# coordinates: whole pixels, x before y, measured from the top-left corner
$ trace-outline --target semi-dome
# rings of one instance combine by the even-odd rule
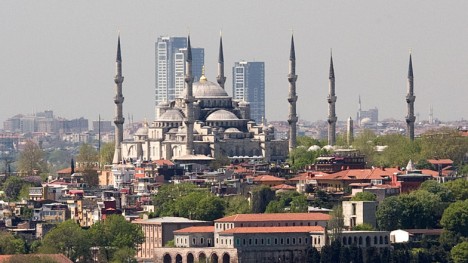
[[[181,121],[183,120],[183,116],[181,112],[179,110],[173,109],[169,109],[160,116],[157,120],[158,121]]]
[[[144,126],[139,128],[136,132],[135,135],[140,136],[144,136],[148,135],[148,127],[149,126],[145,125]]]
[[[210,114],[206,119],[208,121],[212,121],[229,120],[238,120],[237,116],[233,113],[229,111],[220,109]]]
[[[193,96],[196,98],[218,97],[227,97],[229,96],[225,90],[216,83],[207,80],[205,76],[203,74],[202,76],[198,82],[193,83]],[[186,89],[184,89],[180,96],[183,99],[186,95]]]
[[[241,133],[241,131],[240,131],[236,128],[232,127],[227,129],[226,128],[225,133]]]
[[[307,151],[317,151],[321,149],[320,146],[316,145],[313,145],[309,147]]]

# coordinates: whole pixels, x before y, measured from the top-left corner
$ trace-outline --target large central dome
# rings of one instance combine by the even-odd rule
[[[205,76],[203,74],[202,76],[198,82],[193,83],[193,96],[196,98],[220,97],[227,97],[229,96],[226,91],[222,88],[216,83],[207,80]],[[186,96],[186,89],[184,89],[180,96],[182,98]]]

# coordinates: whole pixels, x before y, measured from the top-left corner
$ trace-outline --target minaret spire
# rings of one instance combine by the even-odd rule
[[[122,84],[124,80],[122,73],[122,61],[121,52],[120,37],[119,33],[118,40],[117,50],[116,65],[116,76],[114,77],[115,87],[116,94],[114,98],[114,102],[116,105],[114,122],[115,126],[115,149],[113,161],[113,164],[120,164],[122,156],[121,149],[121,144],[123,140],[123,125],[125,120],[123,117],[123,112],[122,105],[123,107],[124,98],[122,94]]]
[[[288,122],[290,127],[289,132],[289,153],[296,147],[296,136],[297,122],[298,118],[296,112],[296,104],[297,100],[296,89],[296,82],[297,78],[296,71],[296,62],[295,51],[294,38],[292,34],[291,39],[291,43],[289,63],[289,72],[288,76],[289,86],[289,94],[288,98],[289,106],[289,113]]]
[[[224,61],[223,48],[222,35],[220,34],[219,52],[218,61],[218,72],[217,81],[220,86],[224,89],[225,85],[226,78],[224,75]]]
[[[194,154],[193,147],[193,127],[194,123],[193,104],[194,100],[193,93],[193,89],[192,84],[193,86],[192,63],[192,54],[190,36],[189,34],[188,39],[187,46],[186,71],[185,79],[186,91],[185,103],[186,105],[186,112],[184,122],[186,126],[186,155],[190,155]]]
[[[337,119],[335,111],[335,105],[337,98],[335,94],[335,79],[333,61],[332,54],[330,54],[330,62],[329,83],[329,94],[327,100],[329,104],[328,127],[328,144],[333,146],[334,144],[335,146],[336,138],[336,123]]]
[[[407,86],[407,93],[406,97],[407,107],[408,112],[406,117],[407,129],[407,136],[412,142],[414,139],[414,121],[415,123],[414,106],[415,99],[414,92],[414,80],[412,62],[412,55],[410,50],[409,63],[408,73]]]

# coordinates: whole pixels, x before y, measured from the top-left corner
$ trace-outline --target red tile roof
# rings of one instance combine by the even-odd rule
[[[240,214],[229,216],[219,219],[215,220],[215,222],[249,222],[278,221],[326,221],[330,220],[330,215],[322,213],[273,213],[269,214]]]
[[[450,159],[428,159],[427,161],[432,164],[435,165],[452,165],[453,163],[454,162]]]
[[[189,227],[181,229],[175,231],[173,232],[178,234],[181,233],[213,233],[214,231],[214,226],[191,226],[193,227]]]
[[[296,176],[288,180],[291,181],[299,181],[313,179],[314,177],[314,180],[316,175],[318,175],[319,176],[323,174],[319,173],[305,172],[306,173],[301,173],[297,176]]]
[[[279,185],[278,185],[271,187],[272,189],[279,190],[296,190],[296,187],[289,185],[285,184],[281,184]]]
[[[169,160],[161,159],[163,160],[155,160],[152,162],[160,166],[165,165],[172,166],[175,164]]]
[[[384,179],[385,177],[389,177],[395,173],[401,173],[400,169],[394,168],[376,168],[372,169],[354,169],[344,170],[334,173],[314,178],[318,181],[323,180],[359,180]]]
[[[273,181],[278,182],[284,182],[285,180],[285,179],[270,175],[260,175],[262,176],[258,176],[254,177],[253,181],[256,182],[269,182]]]
[[[264,233],[300,233],[319,232],[323,232],[324,228],[321,226],[284,226],[280,227],[238,227],[227,230],[219,233],[222,234],[243,234]]]
[[[48,259],[45,261],[52,260],[52,261],[49,262],[65,263],[74,263],[64,255],[62,254],[18,254],[16,255],[0,255],[0,262],[10,262],[13,257],[17,259],[18,260],[17,262],[23,261],[24,262],[31,262],[31,260],[35,260],[38,257],[42,259]]]

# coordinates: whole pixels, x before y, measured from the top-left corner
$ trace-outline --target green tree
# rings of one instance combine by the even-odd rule
[[[423,182],[420,187],[421,188],[418,189],[427,191],[438,196],[442,202],[450,202],[454,201],[453,193],[451,191],[447,186],[446,184],[441,184],[434,180],[428,180],[424,182]]]
[[[119,248],[113,255],[111,262],[114,263],[137,263],[137,261],[135,258],[136,253],[135,249],[127,247],[121,247],[123,248]]]
[[[376,217],[379,229],[384,230],[389,230],[387,231],[393,230],[399,228],[401,224],[399,218],[402,208],[402,206],[398,197],[399,196],[391,196],[384,199],[380,204],[376,212]]]
[[[353,148],[358,150],[361,154],[365,155],[368,163],[372,163],[375,155],[374,145],[375,147],[374,141],[377,137],[374,132],[368,129],[364,129],[361,133],[356,136],[355,136],[354,140],[352,144]]]
[[[47,171],[47,165],[44,159],[45,155],[41,148],[36,143],[31,140],[27,140],[22,151],[20,152],[17,167],[18,171],[23,174],[32,175],[38,175],[42,172]]]
[[[238,195],[234,196],[225,198],[226,202],[226,208],[225,213],[228,217],[228,215],[241,214],[251,213],[248,200],[244,196]]]
[[[411,141],[408,137],[398,134],[390,134],[386,135],[380,136],[375,139],[375,145],[387,146],[384,151],[376,155],[373,161],[373,165],[378,166],[389,167],[402,166],[406,165],[409,159],[415,160],[419,160],[419,155],[420,149],[418,141]]]
[[[96,186],[99,184],[99,180],[97,170],[96,170],[99,159],[99,155],[96,149],[92,145],[84,143],[80,147],[79,152],[76,159],[82,169],[83,179],[88,185],[92,186]]]
[[[445,230],[453,232],[459,234],[464,237],[468,237],[468,199],[463,201],[458,201],[454,203],[450,204],[448,208],[446,208],[442,215],[441,224]]]
[[[49,163],[49,167],[51,172],[55,172],[61,169],[63,169],[69,167],[72,156],[70,152],[70,151],[65,150],[61,149],[56,149],[49,153],[48,153],[46,158],[48,163]]]
[[[99,247],[101,261],[107,262],[114,257],[116,251],[122,249],[133,248],[144,242],[144,235],[140,226],[126,221],[124,217],[120,215],[111,215],[104,220],[96,223],[89,229],[93,245]]]
[[[352,229],[355,231],[373,231],[375,230],[373,226],[370,224],[365,223],[357,225]]]
[[[324,146],[320,141],[311,137],[307,136],[297,136],[296,142],[297,144],[297,146],[303,146],[307,149],[311,146],[313,145]]]
[[[468,199],[468,180],[465,178],[461,178],[453,181],[450,181],[444,184],[451,192],[452,193],[455,200],[464,200]]]
[[[376,195],[370,192],[364,191],[363,192],[359,192],[355,194],[356,195],[351,198],[351,201],[376,201]]]
[[[401,228],[435,228],[441,216],[442,206],[439,196],[428,192],[424,190],[418,190],[407,194],[402,194],[399,196],[393,196],[384,199],[377,209],[376,216],[379,228],[385,230],[391,230]]]
[[[180,184],[165,184],[160,187],[157,194],[153,198],[153,203],[155,207],[155,216],[171,216],[176,213],[174,204],[177,199],[187,195],[192,192],[200,190],[194,184],[188,183],[184,183]]]
[[[454,246],[450,252],[452,259],[454,263],[468,263],[468,242],[466,241],[465,241],[458,244],[455,247]]]
[[[5,193],[6,197],[10,200],[16,200],[19,198],[21,191],[26,184],[27,186],[27,184],[22,178],[15,176],[9,176],[5,181],[3,184],[2,188]]]
[[[293,169],[296,170],[302,169],[306,166],[314,163],[316,158],[321,154],[321,150],[315,151],[309,151],[307,150],[309,149],[304,146],[298,146],[291,151],[289,152],[288,161]]]
[[[25,253],[25,242],[20,238],[18,238],[14,236],[10,233],[0,231],[0,254],[20,254]]]
[[[103,143],[100,150],[100,164],[103,165],[108,165],[112,164],[114,155],[115,147],[114,143]]]
[[[254,188],[253,188],[251,192],[251,209],[253,213],[264,213],[268,204],[273,200],[275,199],[275,192],[268,187],[266,186],[258,186]]]
[[[440,159],[449,159],[453,160],[456,165],[462,163],[464,157],[467,152],[468,146],[468,137],[463,137],[457,129],[446,127],[438,129],[429,131],[421,135],[421,156],[427,159],[437,158]]]
[[[38,249],[40,253],[62,253],[73,261],[80,260],[85,260],[90,258],[89,250],[91,246],[89,240],[86,230],[81,229],[81,227],[77,224],[71,220],[67,220],[48,232],[44,238],[42,246]]]
[[[306,196],[302,194],[299,195],[295,196],[294,196],[291,201],[290,204],[290,211],[293,213],[303,213],[308,211],[308,204]]]

